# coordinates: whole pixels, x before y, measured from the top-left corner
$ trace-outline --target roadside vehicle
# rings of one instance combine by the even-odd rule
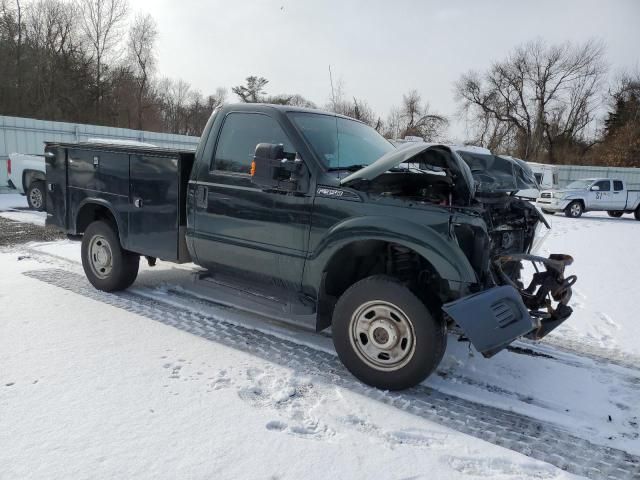
[[[403,389],[419,383],[437,367],[445,352],[448,329],[458,332],[488,358],[521,336],[540,339],[570,317],[569,301],[575,276],[565,277],[565,267],[572,263],[571,257],[559,254],[544,258],[530,254],[539,229],[544,228],[545,218],[533,205],[512,195],[515,191],[532,186],[530,175],[515,161],[481,152],[456,152],[447,146],[419,143],[398,149],[367,125],[344,116],[302,108],[256,104],[226,105],[212,114],[195,152],[118,145],[47,143],[47,222],[72,235],[82,235],[82,262],[88,280],[104,292],[125,289],[135,281],[141,255],[154,265],[156,258],[172,262],[193,262],[207,270],[196,274],[191,292],[219,303],[318,330],[331,327],[334,345],[342,362],[359,380],[383,389]],[[522,263],[532,261],[540,267],[527,286],[520,277]]]
[[[558,170],[556,166],[532,162],[527,162],[528,165],[532,170],[539,186],[540,190],[546,190],[558,188]]]
[[[619,218],[625,213],[634,213],[635,219],[640,220],[640,190],[628,189],[626,183],[621,180],[602,178],[593,178],[574,181],[561,190],[547,190],[543,191],[537,201],[537,205],[546,213],[564,212],[566,216],[576,218],[589,211],[607,211],[609,216]]]
[[[11,153],[8,157],[7,162],[7,168],[8,186],[13,189],[17,190],[21,195],[26,195],[29,207],[35,210],[44,211],[46,207],[45,182],[45,174],[46,170],[44,157],[40,156],[15,153]]]

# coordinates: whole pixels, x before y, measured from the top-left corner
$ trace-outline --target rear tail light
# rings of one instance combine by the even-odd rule
[[[10,156],[7,160],[7,171],[8,175],[11,175],[11,160]]]

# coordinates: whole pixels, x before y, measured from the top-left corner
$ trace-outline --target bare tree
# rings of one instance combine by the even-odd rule
[[[463,75],[455,86],[456,96],[461,105],[463,113],[472,118],[481,129],[490,129],[477,137],[485,140],[487,131],[493,132],[489,137],[502,143],[511,141],[518,146],[514,153],[523,158],[536,159],[552,152],[555,143],[561,140],[578,141],[588,125],[593,121],[601,81],[606,70],[603,44],[592,40],[580,45],[568,43],[550,46],[539,40],[518,47],[504,60],[496,63],[484,74],[469,72]]]
[[[96,92],[95,97],[97,118],[101,118],[101,111],[104,69],[105,61],[116,55],[116,48],[119,43],[128,11],[128,0],[78,0],[81,26],[86,40],[92,52],[92,60],[95,65],[95,74],[94,78]]]
[[[232,87],[232,91],[239,97],[242,102],[249,103],[255,103],[262,102],[265,94],[264,88],[269,81],[265,77],[250,76],[246,77],[246,85],[243,85]]]
[[[384,129],[384,135],[388,138],[403,138],[407,136],[414,136],[419,137],[427,141],[436,141],[442,139],[448,126],[448,122],[447,118],[439,114],[431,112],[428,103],[422,103],[422,99],[417,90],[412,90],[403,96],[403,101],[401,107],[392,107],[387,117],[386,125]]]
[[[145,108],[145,99],[149,86],[151,78],[155,71],[156,64],[155,49],[155,45],[158,33],[156,23],[151,14],[139,14],[135,19],[133,24],[129,32],[128,45],[128,51],[134,70],[138,85],[136,98],[137,106],[137,129],[143,129],[143,120]]]

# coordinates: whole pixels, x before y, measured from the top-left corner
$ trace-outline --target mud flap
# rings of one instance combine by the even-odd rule
[[[537,323],[530,315],[520,295],[516,289],[510,286],[498,286],[482,292],[468,296],[450,303],[443,305],[443,309],[461,328],[466,336],[476,349],[486,357],[490,357],[502,350],[516,339],[527,334],[537,327]]]

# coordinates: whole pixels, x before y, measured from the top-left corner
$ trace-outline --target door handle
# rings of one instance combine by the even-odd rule
[[[138,197],[135,197],[133,202],[135,207],[138,208],[142,208],[143,204],[143,202],[142,198]]]

